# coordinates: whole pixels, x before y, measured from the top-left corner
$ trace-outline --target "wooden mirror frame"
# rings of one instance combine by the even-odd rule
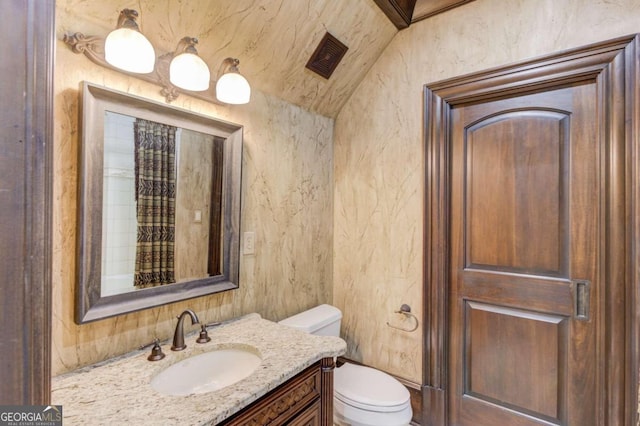
[[[78,210],[78,256],[75,321],[80,324],[178,301],[238,288],[239,281],[241,171],[243,136],[242,126],[127,94],[84,82],[82,86],[82,115],[81,120],[82,138],[79,151]],[[101,297],[103,172],[104,152],[104,123],[105,111],[146,119],[225,138],[224,145],[222,203],[222,274],[178,283],[142,289],[127,293]]]

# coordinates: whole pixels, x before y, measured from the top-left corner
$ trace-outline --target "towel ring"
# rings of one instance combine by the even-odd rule
[[[405,328],[396,326],[391,324],[387,321],[386,324],[390,327],[401,331],[410,332],[416,331],[419,325],[419,321],[417,317],[411,312],[411,308],[408,304],[403,304],[398,311],[394,311],[394,313],[406,315],[404,316],[408,317],[412,317],[415,322],[414,328]]]

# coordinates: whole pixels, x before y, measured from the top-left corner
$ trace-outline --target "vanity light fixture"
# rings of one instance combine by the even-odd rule
[[[139,12],[129,9],[123,9],[118,20],[118,28],[110,33],[106,39],[98,36],[87,36],[78,32],[64,35],[63,40],[73,52],[83,54],[93,62],[101,66],[128,74],[160,86],[162,94],[168,103],[176,99],[181,91],[193,97],[218,104],[247,104],[250,100],[251,89],[248,82],[238,71],[239,59],[227,58],[221,63],[215,88],[211,87],[211,74],[207,65],[198,55],[195,45],[199,42],[197,38],[185,37],[180,40],[175,51],[156,56],[152,44],[140,33],[136,20]]]
[[[216,96],[219,101],[229,104],[247,104],[250,100],[251,89],[248,82],[239,72],[238,68],[239,60],[235,58],[226,58],[222,63],[216,86]]]
[[[184,37],[179,42],[170,65],[169,73],[171,84],[183,89],[193,91],[204,91],[209,88],[210,80],[210,72],[208,66],[198,55],[195,46],[198,42],[198,38]]]
[[[153,47],[147,38],[141,33],[137,23],[138,13],[136,10],[128,9],[123,9],[118,17],[117,28],[109,33],[105,40],[104,50],[105,54],[105,60],[113,66],[126,71],[134,73],[140,73],[144,74],[153,72],[155,64],[155,52]]]

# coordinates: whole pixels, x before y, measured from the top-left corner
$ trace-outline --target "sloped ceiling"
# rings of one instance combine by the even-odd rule
[[[335,117],[358,84],[398,31],[373,0],[98,0],[56,0],[57,37],[61,39],[64,33],[82,32],[86,35],[106,36],[115,26],[120,9],[130,8],[138,11],[141,30],[154,45],[157,55],[173,51],[181,37],[190,36],[199,38],[198,52],[209,66],[214,80],[225,57],[237,57],[240,61],[240,71],[249,81],[253,89],[276,96],[289,102],[328,117]],[[348,47],[348,51],[328,81],[304,67],[327,30]]]

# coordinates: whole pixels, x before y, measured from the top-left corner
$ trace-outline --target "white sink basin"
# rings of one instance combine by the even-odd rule
[[[165,395],[180,396],[210,392],[218,390],[235,383],[251,375],[261,363],[261,358],[257,355],[257,351],[243,348],[233,348],[229,349],[218,349],[189,357],[168,367],[155,376],[150,383],[153,389]]]

